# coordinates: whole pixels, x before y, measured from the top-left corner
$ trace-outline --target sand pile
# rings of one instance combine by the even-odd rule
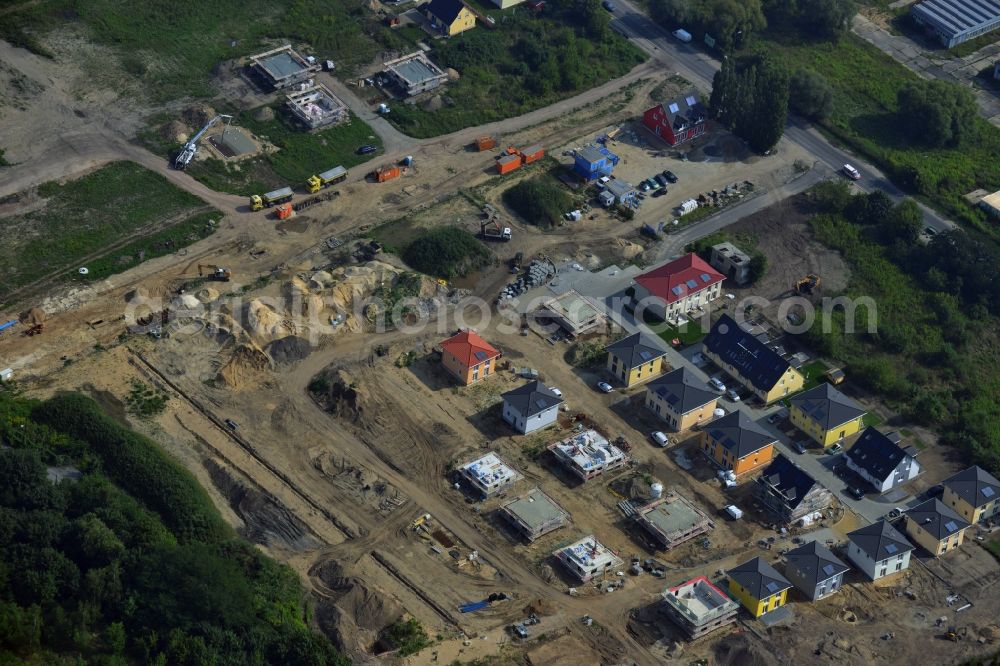
[[[309,281],[309,287],[314,290],[319,290],[328,288],[333,284],[334,280],[333,276],[328,271],[318,271],[312,275]]]
[[[364,580],[361,575],[355,575],[329,560],[319,565],[310,572],[318,587],[325,590],[324,596],[317,606],[316,617],[320,627],[340,649],[350,654],[368,653],[385,629],[403,616],[403,609],[396,600],[376,586]]]
[[[200,309],[201,302],[194,294],[182,294],[173,300],[172,305],[175,309],[184,310],[195,310]]]
[[[277,364],[287,364],[305,359],[312,352],[312,347],[310,343],[307,339],[296,336],[288,336],[273,341],[265,347],[267,353]]]
[[[641,245],[624,239],[619,238],[615,241],[619,248],[619,252],[624,259],[632,259],[642,253],[644,249]]]
[[[28,325],[33,325],[42,324],[46,318],[46,313],[42,308],[34,307],[20,314],[19,319],[20,323]]]
[[[179,120],[174,120],[162,126],[159,133],[164,140],[179,143],[183,143],[187,141],[192,132],[189,126]]]
[[[214,301],[218,299],[220,295],[218,291],[210,287],[206,287],[196,292],[195,296],[201,303],[206,304]]]
[[[272,365],[270,357],[259,347],[252,343],[246,343],[238,346],[229,360],[218,372],[217,379],[230,388],[237,390],[258,385],[263,378],[263,373],[270,369]]]
[[[248,304],[246,318],[248,331],[256,338],[269,341],[296,333],[294,324],[283,317],[258,299],[255,299]]]

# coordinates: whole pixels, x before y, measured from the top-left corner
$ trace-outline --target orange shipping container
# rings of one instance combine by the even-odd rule
[[[544,157],[545,152],[543,147],[539,144],[530,146],[521,151],[521,156],[522,154],[524,164],[528,164],[538,160]]]
[[[517,169],[521,166],[521,157],[518,155],[506,155],[496,160],[498,174],[505,174]]]
[[[276,209],[276,216],[279,220],[283,220],[287,219],[291,217],[293,212],[293,208],[291,204],[285,204],[279,205]]]
[[[400,175],[400,168],[397,166],[385,166],[378,168],[375,172],[376,180],[381,183],[395,178]]]
[[[482,151],[491,149],[495,148],[497,144],[495,139],[489,136],[480,137],[476,140],[476,144],[478,151]]]

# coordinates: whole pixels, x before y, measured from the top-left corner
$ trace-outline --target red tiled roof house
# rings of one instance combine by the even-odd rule
[[[495,362],[501,353],[473,331],[464,330],[440,343],[442,351],[442,364],[444,368],[464,385],[469,385],[487,377],[495,372]]]
[[[634,300],[652,315],[671,323],[675,322],[679,316],[702,307],[721,296],[721,288],[725,277],[697,255],[692,253],[637,276],[634,280]]]

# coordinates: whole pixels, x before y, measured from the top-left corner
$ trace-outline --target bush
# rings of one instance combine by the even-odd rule
[[[544,176],[540,176],[524,180],[503,192],[504,202],[514,210],[528,223],[545,228],[550,228],[562,220],[563,215],[573,207],[573,200],[563,187]]]
[[[955,147],[967,142],[975,133],[975,124],[978,117],[978,107],[974,95],[969,89],[957,84],[937,79],[912,81],[903,86],[897,94],[897,106],[900,125],[907,129],[911,139],[936,147],[948,146]]]
[[[813,120],[822,120],[829,116],[833,107],[833,90],[828,81],[823,76],[811,69],[804,68],[796,71],[791,77],[789,83],[789,104],[791,108],[801,115]]]
[[[466,274],[488,264],[490,260],[490,254],[476,238],[461,228],[449,226],[432,229],[411,242],[402,253],[402,257],[407,264],[423,273],[449,279]]]
[[[32,413],[33,419],[84,441],[99,458],[106,474],[118,485],[161,516],[164,522],[181,541],[217,541],[231,536],[231,531],[221,518],[208,496],[189,472],[171,458],[151,440],[120,425],[101,412],[94,400],[79,394],[61,394],[39,405]]]
[[[426,632],[418,621],[414,617],[407,620],[399,620],[388,628],[386,635],[390,642],[398,648],[398,655],[402,657],[414,654],[428,646],[431,642]]]

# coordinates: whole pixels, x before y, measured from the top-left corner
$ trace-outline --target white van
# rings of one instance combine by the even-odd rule
[[[690,43],[692,40],[692,35],[687,31],[683,29],[676,29],[672,34],[675,38],[682,42],[686,43]]]
[[[842,168],[843,172],[852,180],[860,180],[861,176],[860,172],[856,168],[849,164],[844,164]]]

